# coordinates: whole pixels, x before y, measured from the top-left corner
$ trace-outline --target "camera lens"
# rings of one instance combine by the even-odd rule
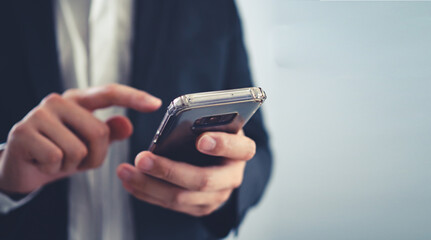
[[[208,127],[222,125],[228,124],[232,122],[234,118],[239,114],[236,113],[229,113],[231,114],[216,115],[204,117],[196,120],[193,125],[194,128],[204,127]]]
[[[209,123],[211,124],[218,123],[220,118],[220,116],[211,116],[209,119]]]

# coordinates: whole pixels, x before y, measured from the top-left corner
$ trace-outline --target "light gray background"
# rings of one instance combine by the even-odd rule
[[[239,232],[239,240],[266,239],[291,239],[295,240],[336,239],[431,239],[431,2],[329,2],[273,0],[237,0],[243,20],[253,73],[256,82],[266,90],[268,99],[264,106],[265,116],[272,138],[272,144],[275,155],[275,167],[269,188],[260,205],[249,213]]]

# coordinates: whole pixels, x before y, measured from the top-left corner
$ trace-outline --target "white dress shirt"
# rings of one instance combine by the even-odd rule
[[[131,57],[132,35],[132,0],[56,0],[55,5],[56,31],[62,80],[65,88],[85,88],[113,83],[127,83],[129,79]],[[133,224],[129,197],[116,175],[116,169],[119,164],[128,160],[128,141],[124,140],[111,145],[104,163],[100,168],[73,175],[70,182],[69,195],[69,240],[99,239],[108,240],[127,240],[134,239]],[[4,194],[0,194],[0,211],[5,214],[29,202],[38,193],[35,191],[19,201],[13,201]],[[95,115],[100,119],[105,120],[114,115],[125,115],[126,109],[113,107],[96,111]]]

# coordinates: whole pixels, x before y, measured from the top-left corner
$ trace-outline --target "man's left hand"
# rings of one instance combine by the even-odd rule
[[[233,190],[241,185],[245,168],[246,162],[254,156],[256,149],[255,141],[245,136],[242,130],[237,134],[232,134],[221,132],[206,132],[199,136],[196,142],[196,148],[201,152],[208,155],[223,157],[221,165],[205,167],[200,167],[162,157],[147,151],[144,151],[138,154],[135,160],[135,166],[125,163],[120,165],[117,169],[117,173],[127,191],[138,199],[166,208],[194,216],[204,216],[213,212],[228,200]]]

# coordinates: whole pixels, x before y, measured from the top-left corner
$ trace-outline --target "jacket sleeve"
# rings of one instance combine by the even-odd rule
[[[218,237],[224,237],[232,230],[238,231],[239,225],[245,216],[249,208],[257,204],[262,196],[269,180],[272,167],[272,158],[269,143],[268,135],[265,129],[261,111],[259,110],[250,120],[244,128],[245,134],[256,142],[257,147],[255,156],[249,161],[246,166],[242,185],[234,191],[229,200],[219,209],[210,215],[203,218],[204,223],[210,231]],[[228,52],[226,62],[226,70],[225,85],[226,89],[246,87],[253,86],[246,52],[243,40],[241,25],[237,10],[232,1],[231,14],[231,34],[228,45]]]

